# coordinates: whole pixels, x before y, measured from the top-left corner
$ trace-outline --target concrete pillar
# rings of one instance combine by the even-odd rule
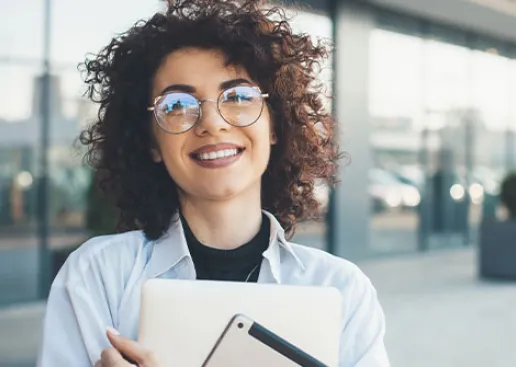
[[[335,254],[353,260],[367,256],[370,239],[371,202],[368,190],[369,184],[368,174],[372,164],[372,155],[370,139],[371,129],[369,114],[369,45],[370,33],[374,26],[374,17],[369,7],[360,3],[344,1],[336,1],[331,15],[334,21],[334,29],[335,45],[334,110],[339,126],[339,142],[342,150],[348,154],[350,159],[349,165],[345,166],[341,165],[341,181],[333,196],[328,222],[329,240],[328,249]]]

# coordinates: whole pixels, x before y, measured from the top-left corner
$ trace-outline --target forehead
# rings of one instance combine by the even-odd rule
[[[156,96],[164,89],[169,86],[175,84],[183,84],[191,86],[197,90],[199,94],[209,94],[219,91],[220,84],[225,81],[241,78],[251,80],[247,72],[243,67],[239,67],[232,65],[226,65],[225,55],[221,51],[215,50],[206,50],[194,48],[186,48],[172,52],[167,55],[158,69],[155,75],[153,83],[153,95]]]

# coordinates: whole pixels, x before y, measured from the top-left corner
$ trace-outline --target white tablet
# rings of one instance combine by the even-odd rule
[[[139,343],[155,352],[161,367],[198,367],[203,364],[229,323],[236,314],[243,314],[275,333],[328,366],[337,367],[341,326],[341,295],[337,289],[329,287],[301,286],[254,283],[228,282],[193,280],[151,279],[143,284],[140,316]]]
[[[203,364],[202,367],[262,367],[266,366],[283,367],[327,367],[325,364],[315,358],[275,333],[244,315],[236,315],[230,322]]]

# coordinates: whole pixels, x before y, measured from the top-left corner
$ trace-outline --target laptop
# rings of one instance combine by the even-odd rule
[[[138,340],[145,347],[153,351],[162,367],[200,367],[207,358],[231,321],[237,314],[243,314],[315,358],[330,367],[338,367],[339,343],[342,325],[341,319],[342,303],[340,292],[336,288],[328,287],[192,280],[162,279],[150,279],[145,282],[142,288],[139,333]]]

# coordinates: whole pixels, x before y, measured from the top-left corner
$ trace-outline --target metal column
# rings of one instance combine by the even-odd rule
[[[48,201],[48,160],[49,138],[51,111],[50,112],[51,90],[50,85],[51,81],[50,68],[51,19],[51,0],[45,0],[44,13],[44,22],[43,39],[44,43],[43,68],[43,74],[41,82],[41,120],[39,161],[38,200],[38,217],[39,283],[38,292],[40,298],[46,298],[48,294],[50,286],[51,258],[49,246],[49,224]]]

